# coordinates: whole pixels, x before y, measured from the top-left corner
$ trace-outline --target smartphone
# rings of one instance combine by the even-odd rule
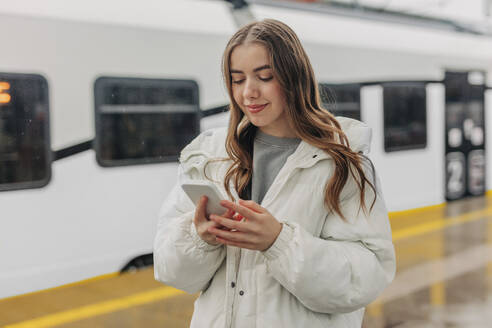
[[[216,185],[211,182],[207,181],[189,181],[181,185],[182,188],[193,203],[198,206],[201,196],[205,195],[208,199],[206,211],[207,215],[214,214],[218,215],[222,215],[227,209],[221,206],[220,203],[221,200],[225,199],[221,193],[218,189]]]

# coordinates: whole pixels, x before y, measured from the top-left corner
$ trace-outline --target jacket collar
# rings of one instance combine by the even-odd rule
[[[204,155],[208,158],[227,157],[225,150],[225,141],[227,133],[227,127],[224,127],[206,131],[190,144],[182,151],[180,161],[183,162],[194,155]],[[357,120],[344,117],[336,117],[348,139],[350,147],[353,151],[365,154],[369,154],[372,135],[371,128],[364,123]],[[295,152],[291,155],[290,159],[296,167],[308,167],[321,160],[330,159],[332,158],[322,150],[315,147],[302,140]]]
[[[370,148],[372,137],[372,129],[366,124],[362,122],[357,120],[344,117],[335,117],[340,124],[342,129],[346,135],[349,141],[350,148],[355,152],[362,153],[366,155],[370,152]]]
[[[372,136],[372,129],[364,123],[357,120],[344,117],[335,117],[340,124],[343,131],[346,135],[348,139],[350,147],[353,151],[361,153],[365,155],[369,153]],[[312,166],[313,165],[320,160],[331,159],[331,156],[322,150],[302,140],[301,142],[296,150],[291,156],[292,163],[297,167],[303,168]]]

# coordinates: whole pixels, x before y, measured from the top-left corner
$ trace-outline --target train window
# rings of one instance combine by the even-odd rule
[[[425,148],[427,143],[426,118],[426,94],[425,83],[395,83],[383,83],[384,119],[384,147],[386,152]]]
[[[101,77],[95,83],[96,138],[95,142],[96,156],[98,163],[102,166],[114,166],[176,161],[182,148],[200,133],[200,114],[197,83],[190,80],[179,80]]]
[[[48,183],[51,177],[51,152],[49,130],[49,114],[48,85],[46,79],[38,75],[0,73],[0,191],[42,187]]]
[[[360,84],[330,84],[322,83],[320,86],[320,93],[323,106],[336,116],[343,116],[359,120],[361,119],[360,98]]]

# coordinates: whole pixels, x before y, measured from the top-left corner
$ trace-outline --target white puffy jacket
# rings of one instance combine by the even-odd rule
[[[324,187],[334,171],[334,162],[328,154],[302,141],[281,169],[261,203],[283,226],[278,238],[268,250],[262,252],[221,245],[213,247],[200,239],[192,222],[195,208],[180,187],[180,182],[189,179],[204,180],[204,164],[209,159],[227,156],[225,150],[226,128],[204,131],[181,152],[178,183],[163,204],[154,245],[154,262],[155,278],[159,281],[190,293],[202,291],[195,304],[191,327],[338,327],[361,327],[365,306],[377,297],[392,280],[395,272],[395,257],[387,211],[377,182],[377,201],[368,216],[359,207],[359,192],[351,175],[341,194],[341,209],[348,221],[343,220],[335,212],[328,212],[324,206]],[[359,121],[343,118],[337,118],[348,138],[352,150],[368,153],[371,136],[371,129]],[[223,161],[210,163],[206,168],[207,176],[217,181],[222,181],[230,162]],[[366,188],[366,205],[370,206],[374,196],[371,188]],[[372,182],[372,170],[368,169],[364,171]],[[221,182],[216,186],[226,195]]]

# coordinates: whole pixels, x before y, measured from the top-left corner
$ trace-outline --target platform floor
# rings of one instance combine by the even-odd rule
[[[492,196],[467,199],[442,206],[391,214],[391,221],[398,265],[397,276],[391,286],[374,302],[367,309],[363,324],[364,328],[400,327],[445,327],[478,328],[492,327]],[[155,282],[151,268],[132,273],[110,275],[48,290],[0,300],[0,327],[20,328],[25,327],[61,327],[65,328],[88,327],[188,327],[193,309],[193,301],[198,295],[190,295]]]

